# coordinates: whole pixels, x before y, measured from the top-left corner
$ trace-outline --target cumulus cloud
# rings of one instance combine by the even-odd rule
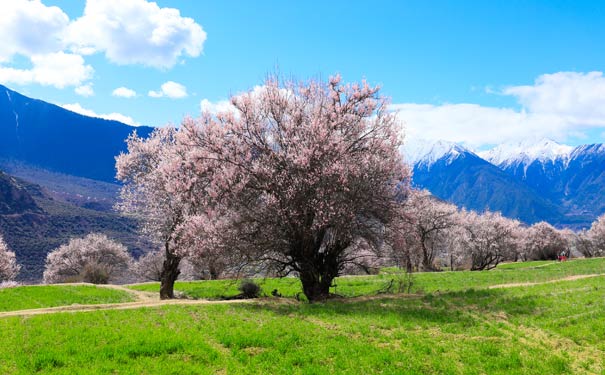
[[[141,64],[159,68],[169,68],[175,65],[179,58],[184,55],[195,57],[199,56],[206,38],[206,34],[200,25],[190,18],[181,16],[179,10],[171,8],[160,8],[156,3],[143,0],[88,0],[83,15],[68,26],[66,40],[74,51],[83,54],[90,54],[102,51],[110,61],[119,64]]]
[[[161,85],[161,89],[157,91],[152,91],[154,90],[148,92],[148,96],[155,98],[167,97],[173,99],[179,99],[184,98],[188,96],[187,90],[185,86],[176,82],[172,81],[168,81]]]
[[[200,112],[207,112],[212,114],[216,114],[220,112],[224,112],[235,111],[235,107],[234,107],[229,100],[221,100],[217,102],[212,102],[207,99],[203,99],[200,103]]]
[[[33,83],[60,88],[71,86],[80,86],[84,82],[92,77],[94,70],[90,65],[86,65],[83,58],[78,55],[61,52],[41,55],[32,55],[31,60],[33,67],[30,69],[21,69],[0,66],[0,82],[24,85]]]
[[[0,62],[9,62],[14,55],[19,54],[24,56],[41,55],[60,51],[63,47],[62,34],[69,22],[68,16],[59,8],[55,6],[47,7],[38,0],[12,0],[1,2],[0,7],[1,14],[0,21],[0,34],[2,38],[0,45]]]
[[[128,98],[132,98],[136,96],[136,92],[134,90],[124,87],[120,87],[113,90],[112,95],[118,97]]]
[[[404,126],[404,131],[407,137],[413,139],[421,138],[437,140],[441,139],[461,143],[471,147],[478,148],[486,145],[548,137],[562,142],[571,137],[580,138],[585,130],[591,127],[605,127],[605,79],[601,72],[582,73],[568,72],[542,75],[536,79],[533,85],[507,87],[498,94],[514,97],[520,103],[520,109],[491,107],[467,103],[437,105],[410,103],[392,104],[391,109],[398,112],[398,117]]]
[[[78,87],[74,90],[76,94],[81,95],[79,96],[89,97],[94,95],[94,91],[91,83],[87,83],[89,84],[83,85]]]
[[[110,62],[121,64],[140,64],[164,69],[172,67],[185,56],[196,57],[201,54],[206,33],[193,19],[181,16],[178,9],[159,7],[156,3],[145,0],[87,0],[83,16],[72,21],[58,6],[47,6],[39,0],[0,0],[0,33],[2,40],[0,44],[0,82],[25,85],[34,83],[62,88],[76,85],[78,95],[93,95],[92,88],[84,82],[92,78],[93,68],[84,62],[83,56],[102,52]],[[25,66],[15,60],[16,55],[30,59],[31,66]]]
[[[506,95],[511,95],[516,97],[522,106],[533,113],[543,113],[554,114],[564,118],[571,123],[587,125],[605,126],[605,79],[602,72],[590,72],[591,73],[563,72],[542,75],[536,79],[534,85],[528,86],[511,86],[502,91]]]
[[[118,121],[132,126],[140,126],[140,124],[130,117],[119,113],[98,114],[92,110],[84,108],[78,103],[71,104],[65,104],[60,106],[70,111],[78,113],[86,116]]]

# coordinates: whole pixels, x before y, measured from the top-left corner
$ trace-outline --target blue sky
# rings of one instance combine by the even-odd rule
[[[178,122],[186,115],[198,116],[203,99],[211,109],[232,95],[261,84],[266,74],[278,67],[281,74],[302,79],[341,73],[345,81],[365,80],[382,86],[383,94],[390,96],[409,137],[451,140],[481,149],[496,143],[546,137],[571,144],[605,141],[605,53],[605,3],[597,1],[398,1],[366,2],[344,1],[186,1],[164,0],[154,3],[143,0],[14,0],[0,2],[0,11],[6,15],[0,22],[0,82],[17,91],[85,113],[114,117],[133,123],[156,126]]]

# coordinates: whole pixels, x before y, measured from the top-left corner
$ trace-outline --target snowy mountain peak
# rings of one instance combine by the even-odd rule
[[[575,148],[571,153],[571,158],[573,159],[578,157],[582,155],[582,156],[602,154],[605,154],[605,144],[590,144],[586,145],[582,145]]]
[[[480,152],[479,155],[484,159],[497,166],[506,166],[516,164],[522,164],[529,165],[537,160],[543,163],[548,162],[554,162],[557,160],[567,161],[574,149],[572,146],[564,145],[549,139],[543,139],[537,142],[527,141],[516,143],[508,143],[502,144],[488,151]]]
[[[427,166],[434,164],[437,161],[447,157],[447,163],[450,163],[462,154],[472,152],[464,147],[455,143],[441,140],[437,141],[421,140],[414,140],[406,143],[404,147],[403,152],[406,161],[411,165],[421,164]]]

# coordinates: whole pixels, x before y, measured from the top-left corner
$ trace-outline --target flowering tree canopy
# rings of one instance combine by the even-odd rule
[[[179,267],[183,243],[178,234],[177,228],[184,223],[191,211],[196,196],[185,197],[174,190],[179,188],[181,181],[188,181],[187,172],[191,170],[183,168],[181,164],[183,158],[178,154],[175,137],[178,131],[172,127],[156,128],[147,140],[139,137],[134,133],[127,139],[128,153],[121,154],[116,158],[117,178],[124,183],[121,192],[121,200],[117,207],[121,212],[135,216],[142,224],[143,232],[163,245],[164,251],[162,267],[159,278],[161,282],[160,295],[162,299],[174,297],[173,286],[179,274]],[[145,262],[140,266],[148,265],[151,258],[145,258]]]
[[[534,260],[555,260],[562,254],[569,256],[568,252],[567,242],[562,233],[551,225],[545,222],[539,222],[532,225],[527,231],[527,236],[525,244],[528,258]]]
[[[0,282],[6,281],[10,281],[14,280],[20,271],[21,267],[16,261],[15,253],[11,251],[1,235],[0,236]]]
[[[69,243],[61,246],[47,255],[45,269],[43,277],[45,283],[88,282],[99,284],[114,281],[128,269],[131,259],[127,251],[126,247],[110,239],[104,234],[92,233],[83,238],[70,239]]]
[[[465,228],[465,231],[457,232],[460,236],[457,240],[459,250],[470,256],[471,264],[471,270],[482,270],[495,268],[499,263],[508,258],[513,258],[518,244],[517,237],[521,225],[518,221],[505,218],[498,212],[486,212],[479,214],[471,211],[466,213],[462,217],[461,225]]]
[[[447,244],[448,236],[448,230],[458,224],[456,220],[457,207],[453,205],[439,200],[425,190],[420,191],[412,190],[411,194],[403,207],[406,213],[401,216],[409,222],[407,230],[415,231],[416,244],[408,244],[412,246],[415,245],[420,256],[422,268],[426,270],[433,270],[438,269],[434,263],[436,254],[444,251]]]
[[[378,95],[378,89],[365,84],[342,85],[338,76],[328,82],[282,83],[275,79],[267,79],[263,89],[233,97],[232,104],[235,110],[213,116],[205,113],[196,123],[186,120],[176,136],[177,147],[184,159],[179,164],[189,169],[180,180],[173,180],[172,188],[181,198],[196,201],[197,212],[181,225],[183,236],[194,238],[196,245],[187,247],[192,251],[206,251],[217,248],[226,251],[241,251],[266,264],[277,265],[283,272],[296,272],[301,278],[304,293],[311,301],[326,298],[333,280],[347,263],[355,260],[360,246],[376,249],[385,224],[390,222],[409,173],[402,162],[398,149],[400,141],[394,115],[387,111],[385,99]]]
[[[592,225],[588,232],[593,244],[594,252],[594,256],[601,256],[605,255],[605,215],[601,215]]]

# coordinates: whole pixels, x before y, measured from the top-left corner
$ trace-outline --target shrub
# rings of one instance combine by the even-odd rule
[[[246,298],[257,298],[260,296],[261,288],[259,285],[253,282],[248,280],[244,280],[238,288],[241,294],[241,297]]]
[[[131,259],[127,251],[126,247],[110,239],[102,234],[90,234],[85,237],[72,239],[66,244],[61,246],[47,255],[45,270],[43,276],[45,283],[88,282],[98,284],[113,281],[122,276],[129,266]]]

